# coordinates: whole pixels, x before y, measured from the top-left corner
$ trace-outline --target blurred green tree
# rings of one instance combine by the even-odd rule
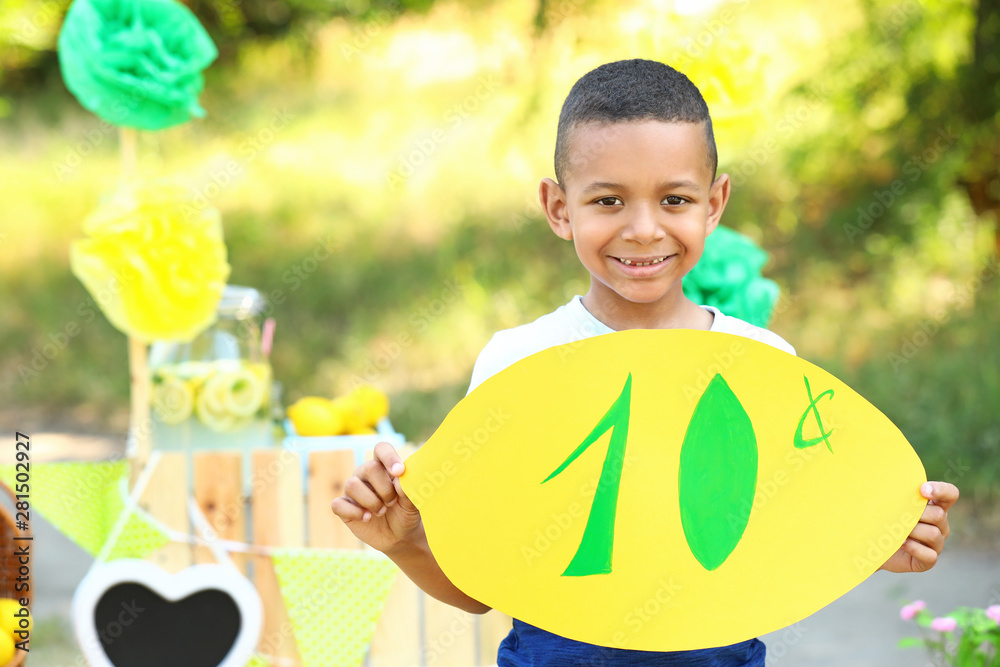
[[[942,203],[959,188],[966,194],[972,210],[994,229],[995,247],[1000,252],[1000,175],[997,170],[1000,153],[1000,6],[999,0],[903,0],[866,0],[861,4],[866,19],[789,99],[789,109],[823,107],[804,121],[802,131],[791,134],[785,172],[798,183],[799,195],[792,205],[796,219],[809,228],[813,246],[808,251],[842,259],[861,273],[870,271],[872,255],[889,254],[904,245],[937,233]]]
[[[436,0],[185,0],[184,4],[194,12],[217,44],[222,62],[232,59],[244,43],[260,39],[275,38],[297,30],[307,34],[316,23],[338,17],[346,17],[360,22],[397,16],[409,12],[427,12]],[[9,92],[30,94],[51,79],[59,71],[55,51],[58,32],[71,0],[5,0],[0,7],[0,85]]]

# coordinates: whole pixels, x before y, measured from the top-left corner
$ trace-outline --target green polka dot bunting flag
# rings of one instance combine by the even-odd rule
[[[88,462],[35,463],[31,466],[30,493],[32,506],[54,526],[91,555],[97,555],[108,536],[123,506],[118,493],[118,483],[128,472],[128,464],[124,459],[118,461]],[[0,478],[14,489],[16,471],[13,465],[0,466]]]
[[[377,552],[323,549],[276,549],[272,556],[275,569],[304,667],[348,667],[362,664],[387,596],[399,570],[388,558]]]
[[[247,663],[245,667],[270,667],[270,662],[258,654],[254,654]]]
[[[122,485],[128,474],[128,461],[38,463],[32,464],[29,490],[32,507],[45,517],[52,525],[93,556],[97,556],[109,537],[124,508]],[[143,558],[170,541],[160,528],[139,513],[133,513],[127,520],[107,558]],[[0,469],[0,479],[14,489],[17,471],[13,465],[2,465]]]
[[[170,541],[168,537],[161,529],[144,517],[141,512],[134,512],[129,515],[124,526],[111,547],[105,559],[109,561],[122,558],[129,558],[142,559],[161,548]]]

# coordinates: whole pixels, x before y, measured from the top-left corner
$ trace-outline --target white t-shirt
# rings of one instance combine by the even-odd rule
[[[490,377],[518,361],[542,350],[614,331],[591,314],[582,303],[582,297],[577,295],[568,303],[528,324],[497,332],[482,350],[474,366],[469,392]],[[715,315],[710,331],[739,335],[765,343],[794,355],[795,349],[777,334],[734,317],[727,316],[712,306],[700,306]]]

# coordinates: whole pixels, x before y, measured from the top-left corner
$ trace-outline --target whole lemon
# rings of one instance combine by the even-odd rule
[[[324,436],[337,435],[345,431],[345,426],[341,414],[327,398],[313,396],[308,396],[300,399],[287,409],[287,415],[293,424],[297,434],[305,436]]]
[[[14,631],[23,629],[30,631],[32,626],[32,620],[30,614],[27,618],[29,625],[25,628],[21,628],[20,623],[21,617],[14,617],[21,610],[21,606],[18,600],[9,598],[2,598],[0,601],[0,635],[12,635]],[[0,659],[0,665],[6,664],[6,661]]]
[[[345,433],[350,434],[360,434],[367,426],[365,415],[363,407],[355,398],[354,394],[351,394],[338,398],[332,401],[333,407],[342,421]]]
[[[389,400],[385,393],[373,385],[360,385],[350,393],[355,403],[359,405],[366,424],[373,427],[379,420],[388,415],[389,411]]]
[[[15,652],[15,645],[13,637],[9,634],[5,632],[0,633],[0,664],[5,665],[11,661]]]

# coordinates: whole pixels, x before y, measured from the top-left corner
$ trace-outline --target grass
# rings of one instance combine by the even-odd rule
[[[35,625],[32,632],[28,664],[47,665],[72,665],[84,662],[76,642],[69,619],[61,616],[54,616],[38,621]]]
[[[898,425],[921,457],[930,479],[944,480],[958,485],[968,500],[988,508],[1000,500],[996,481],[1000,475],[1000,420],[996,414],[997,399],[1000,395],[1000,376],[995,372],[1000,366],[1000,293],[995,283],[986,285],[975,301],[944,319],[927,318],[901,323],[893,336],[863,363],[845,374],[845,380],[878,407]]]

